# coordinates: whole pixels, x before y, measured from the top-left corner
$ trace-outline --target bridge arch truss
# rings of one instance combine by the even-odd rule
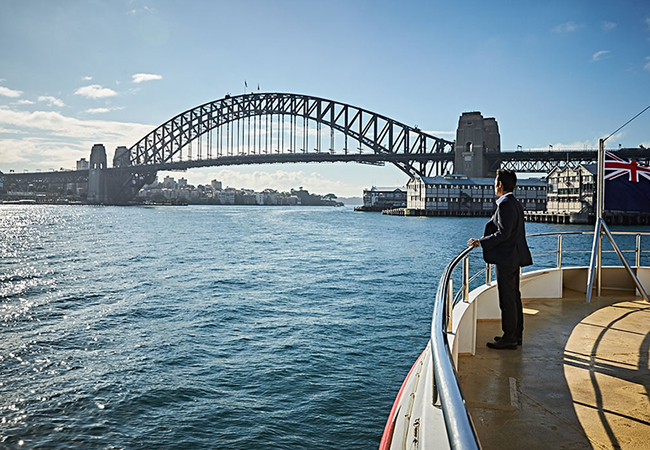
[[[286,93],[253,93],[236,96],[230,96],[198,106],[179,114],[152,131],[130,148],[130,165],[159,170],[228,164],[246,164],[279,162],[348,161],[376,164],[391,162],[410,177],[440,175],[450,171],[453,166],[453,143],[373,112],[343,103],[311,96]]]

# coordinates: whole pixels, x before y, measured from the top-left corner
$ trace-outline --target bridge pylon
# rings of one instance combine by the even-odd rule
[[[467,175],[469,177],[493,177],[496,173],[490,170],[489,155],[500,153],[500,134],[496,118],[484,118],[480,112],[465,112],[460,116],[456,135],[454,162],[454,173]]]
[[[126,146],[117,147],[113,160],[113,168],[108,168],[105,148],[103,144],[95,144],[91,150],[90,167],[88,175],[88,203],[111,205],[126,205],[132,202],[142,187],[146,184],[151,184],[155,179],[156,171],[146,167],[132,167],[130,157],[130,151]]]

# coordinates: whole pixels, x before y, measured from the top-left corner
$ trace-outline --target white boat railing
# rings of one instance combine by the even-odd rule
[[[460,253],[445,267],[438,286],[435,299],[431,329],[431,346],[434,372],[433,381],[433,404],[439,404],[443,412],[449,442],[451,449],[481,449],[480,445],[457,375],[448,335],[453,332],[452,326],[453,322],[452,312],[454,305],[460,301],[469,302],[470,283],[483,274],[486,273],[486,285],[491,282],[491,269],[490,264],[470,277],[469,255],[474,248],[466,248]],[[557,249],[534,254],[533,257],[556,254],[556,268],[562,268],[563,256],[569,253],[592,253],[594,249],[582,250],[563,249],[563,238],[572,235],[594,235],[594,231],[573,231],[569,232],[552,232],[531,234],[526,237],[557,236]],[[650,236],[650,232],[637,232],[615,231],[612,235],[636,235],[635,250],[619,250],[617,246],[610,250],[603,250],[600,244],[596,250],[600,253],[616,253],[623,260],[623,253],[635,253],[635,267],[640,267],[642,254],[650,251],[641,249],[641,236]],[[454,295],[452,273],[462,261],[462,281],[458,293]],[[628,262],[623,262],[626,268],[635,279]]]

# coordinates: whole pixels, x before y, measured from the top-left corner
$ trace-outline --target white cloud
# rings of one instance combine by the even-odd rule
[[[139,73],[137,74],[132,75],[132,82],[134,83],[138,83],[147,81],[160,80],[162,79],[162,75],[154,74]]]
[[[645,22],[648,27],[649,30],[650,28],[650,18],[646,18],[645,21]]]
[[[90,81],[94,78],[91,76],[85,76],[81,78],[83,79],[81,80],[86,81]]]
[[[21,99],[17,101],[16,104],[23,105],[29,105],[34,104],[36,103],[30,100],[25,99]]]
[[[602,25],[604,31],[609,31],[613,30],[617,27],[617,23],[608,21],[604,21]]]
[[[552,32],[561,34],[566,33],[574,32],[578,29],[578,25],[572,21],[569,21],[556,26],[552,30]]]
[[[121,145],[131,146],[154,128],[153,126],[136,123],[94,120],[82,120],[66,116],[54,111],[38,111],[32,112],[16,111],[0,106],[0,127],[3,133],[19,133],[23,135],[20,140],[0,140],[0,170],[5,171],[10,168],[18,170],[27,169],[31,170],[63,167],[72,168],[80,157],[88,157],[93,143],[103,143],[109,152]],[[9,163],[21,165],[9,167]]]
[[[426,130],[423,132],[434,136],[445,135],[456,135],[456,131],[426,131]]]
[[[50,106],[54,106],[63,107],[66,105],[63,101],[52,96],[39,96],[37,100],[40,102],[44,102],[48,104]]]
[[[139,9],[132,9],[126,12],[127,15],[135,15],[141,13],[147,13],[154,14],[158,11],[154,8],[146,6],[145,6],[143,8]]]
[[[602,58],[611,53],[610,51],[606,50],[601,50],[603,51],[599,51],[593,54],[592,57],[591,61],[593,62],[598,61]]]
[[[105,88],[100,85],[95,84],[82,87],[76,90],[74,94],[77,95],[81,95],[88,98],[93,98],[93,99],[110,97],[118,95],[116,92],[109,88]]]
[[[53,111],[36,111],[32,112],[20,111],[14,111],[7,108],[0,107],[0,124],[49,132],[55,136],[60,136],[84,139],[94,139],[100,141],[105,141],[117,139],[121,140],[123,145],[131,145],[152,130],[154,126],[133,123],[93,120],[81,120],[63,115]]]
[[[76,160],[82,157],[88,158],[92,144],[87,149],[82,145],[72,145],[55,140],[31,137],[23,137],[19,139],[6,139],[0,140],[0,159],[3,163],[5,170],[12,169],[21,171],[31,165],[31,170],[39,169],[44,171],[52,168],[57,170],[60,168],[72,169]],[[32,162],[36,162],[35,166]]]
[[[89,114],[97,114],[106,113],[112,111],[121,110],[125,108],[123,107],[104,107],[102,108],[91,108],[84,111],[85,112]]]
[[[6,87],[0,86],[0,96],[10,97],[11,98],[15,98],[19,97],[24,93],[21,91],[17,90],[13,90]]]
[[[19,134],[26,134],[26,132],[21,130],[6,128],[0,127],[0,133]]]
[[[593,150],[597,149],[597,140],[595,141],[575,141],[571,143],[564,143],[558,142],[541,147],[525,147],[524,151],[530,150],[533,151],[574,151]],[[552,149],[548,146],[552,146]]]
[[[645,70],[650,71],[650,57],[646,57],[646,61],[647,61],[644,67]]]

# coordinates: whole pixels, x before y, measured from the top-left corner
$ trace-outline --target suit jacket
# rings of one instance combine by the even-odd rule
[[[532,265],[532,257],[525,238],[525,230],[523,208],[514,195],[509,193],[503,197],[497,204],[497,209],[485,227],[484,236],[479,239],[483,250],[484,260],[490,264],[513,266],[525,266]]]

